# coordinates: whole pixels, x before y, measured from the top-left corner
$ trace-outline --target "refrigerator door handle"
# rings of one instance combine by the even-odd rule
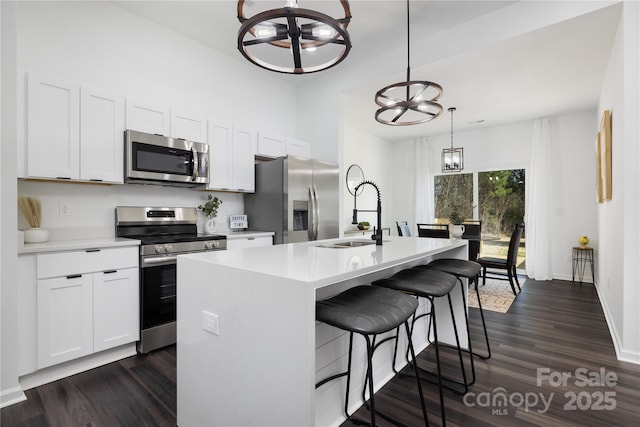
[[[309,205],[310,203],[309,212],[309,218],[308,237],[309,241],[317,240],[314,234],[314,228],[315,230],[314,224],[316,219],[315,210],[315,201],[314,197],[313,188],[309,185]]]
[[[317,190],[315,186],[313,188],[313,201],[314,199],[313,208],[313,219],[312,223],[313,231],[313,240],[317,240],[318,239],[319,231],[319,206],[318,201]]]

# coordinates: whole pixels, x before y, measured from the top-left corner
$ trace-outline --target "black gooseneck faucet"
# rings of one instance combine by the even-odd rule
[[[382,245],[382,236],[381,213],[381,194],[379,189],[377,185],[372,181],[366,180],[357,185],[354,189],[354,204],[352,224],[358,224],[357,215],[358,212],[377,212],[377,227],[374,233],[371,238],[376,241],[376,245]],[[374,187],[377,192],[377,210],[357,210],[356,205],[357,189],[366,184],[368,184]]]

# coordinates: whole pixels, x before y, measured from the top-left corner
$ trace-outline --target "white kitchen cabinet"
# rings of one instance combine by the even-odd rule
[[[25,152],[27,168],[26,176],[35,178],[60,179],[122,183],[123,177],[124,97],[101,90],[90,88],[35,73],[27,73],[27,144]]]
[[[37,330],[36,334],[37,350],[37,368],[39,369],[128,343],[139,340],[139,303],[138,250],[136,246],[123,248],[91,249],[83,251],[55,252],[36,255],[37,301]]]
[[[227,250],[246,248],[256,247],[269,246],[273,245],[273,236],[267,236],[253,237],[249,236],[247,237],[239,238],[235,237],[231,239],[227,238]]]
[[[93,274],[93,351],[96,352],[139,340],[139,318],[138,313],[139,309],[138,268],[129,268],[121,270],[110,270]]]
[[[125,119],[124,114],[125,104],[124,97],[97,89],[81,87],[80,115],[80,180],[123,183],[123,162]]]
[[[37,365],[39,369],[87,355],[93,352],[93,293],[92,275],[79,275],[38,280],[37,299]]]
[[[257,149],[256,154],[257,156],[273,158],[281,157],[286,155],[286,138],[282,136],[263,132],[259,132],[257,144]]]
[[[186,114],[182,112],[171,110],[170,129],[170,136],[176,138],[180,138],[196,142],[207,143],[207,121],[204,117],[193,114]]]
[[[209,141],[210,171],[208,188],[218,190],[231,190],[233,187],[231,170],[233,166],[232,152],[233,136],[233,127],[231,123],[210,121],[208,126],[209,130]]]
[[[286,149],[287,155],[290,155],[307,158],[311,158],[311,151],[310,144],[306,142],[301,141],[291,138],[286,138]]]
[[[223,191],[254,192],[255,188],[254,148],[256,143],[256,133],[252,129],[236,127],[229,123],[209,120],[210,167],[210,182],[207,189]]]
[[[126,98],[126,129],[133,130],[153,134],[157,134],[165,136],[170,136],[170,109],[166,107],[154,105],[129,98]]]
[[[41,178],[66,179],[79,179],[79,156],[80,136],[79,131],[80,109],[80,85],[36,73],[28,73],[27,80],[27,148],[25,154],[27,158],[27,176]]]
[[[255,156],[256,132],[250,129],[234,127],[233,132],[232,157],[232,179],[234,188],[242,192],[255,192]]]

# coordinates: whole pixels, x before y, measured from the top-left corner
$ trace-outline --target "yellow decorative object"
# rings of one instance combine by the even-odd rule
[[[586,246],[589,242],[589,240],[587,236],[580,236],[578,240],[579,243],[582,248],[585,248]]]

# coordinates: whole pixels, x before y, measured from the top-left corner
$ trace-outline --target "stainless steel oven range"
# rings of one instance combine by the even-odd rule
[[[188,207],[142,207],[122,206],[116,208],[116,236],[141,240],[140,253],[140,340],[137,344],[138,352],[145,353],[176,342],[176,279],[177,255],[226,249],[226,235],[203,235],[197,233],[197,209]]]

